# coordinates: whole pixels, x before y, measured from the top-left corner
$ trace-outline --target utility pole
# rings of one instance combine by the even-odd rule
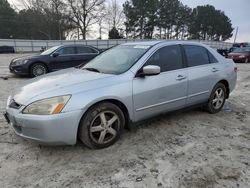
[[[234,44],[236,41],[236,40],[238,32],[238,27],[237,25],[236,32],[234,40]]]

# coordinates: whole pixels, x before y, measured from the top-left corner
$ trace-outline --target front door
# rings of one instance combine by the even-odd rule
[[[76,54],[75,47],[73,46],[66,46],[68,47],[63,47],[56,51],[57,54],[58,52],[58,56],[54,57],[52,55],[49,65],[51,69],[52,70],[54,71],[67,68],[74,67],[76,59],[75,58]]]
[[[144,65],[155,65],[160,66],[162,72],[158,75],[152,76],[139,77],[135,77],[133,81],[133,90],[134,112],[136,121],[144,119],[146,117],[148,117],[184,107],[186,103],[187,91],[187,87],[188,77],[186,68],[184,68],[181,50],[179,45],[173,45],[169,46],[166,46],[159,49],[154,53]]]

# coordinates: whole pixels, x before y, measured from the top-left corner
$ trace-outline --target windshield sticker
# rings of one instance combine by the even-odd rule
[[[136,48],[143,49],[147,49],[151,46],[141,45],[137,45],[133,47]]]

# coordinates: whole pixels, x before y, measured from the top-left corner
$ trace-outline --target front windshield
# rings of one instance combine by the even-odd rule
[[[61,46],[55,46],[53,47],[52,47],[41,53],[41,55],[49,55]]]
[[[236,48],[232,51],[234,52],[239,53],[249,52],[250,50],[250,48],[246,47],[244,48]]]
[[[142,55],[148,50],[150,46],[142,45],[122,45],[115,47],[101,54],[84,66],[83,65],[82,69],[94,70],[98,72],[109,74],[120,74],[126,71],[137,62]]]

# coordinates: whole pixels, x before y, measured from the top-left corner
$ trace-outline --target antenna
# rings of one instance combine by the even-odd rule
[[[238,32],[238,27],[237,25],[236,32],[234,40],[234,44],[236,41],[236,40]]]

